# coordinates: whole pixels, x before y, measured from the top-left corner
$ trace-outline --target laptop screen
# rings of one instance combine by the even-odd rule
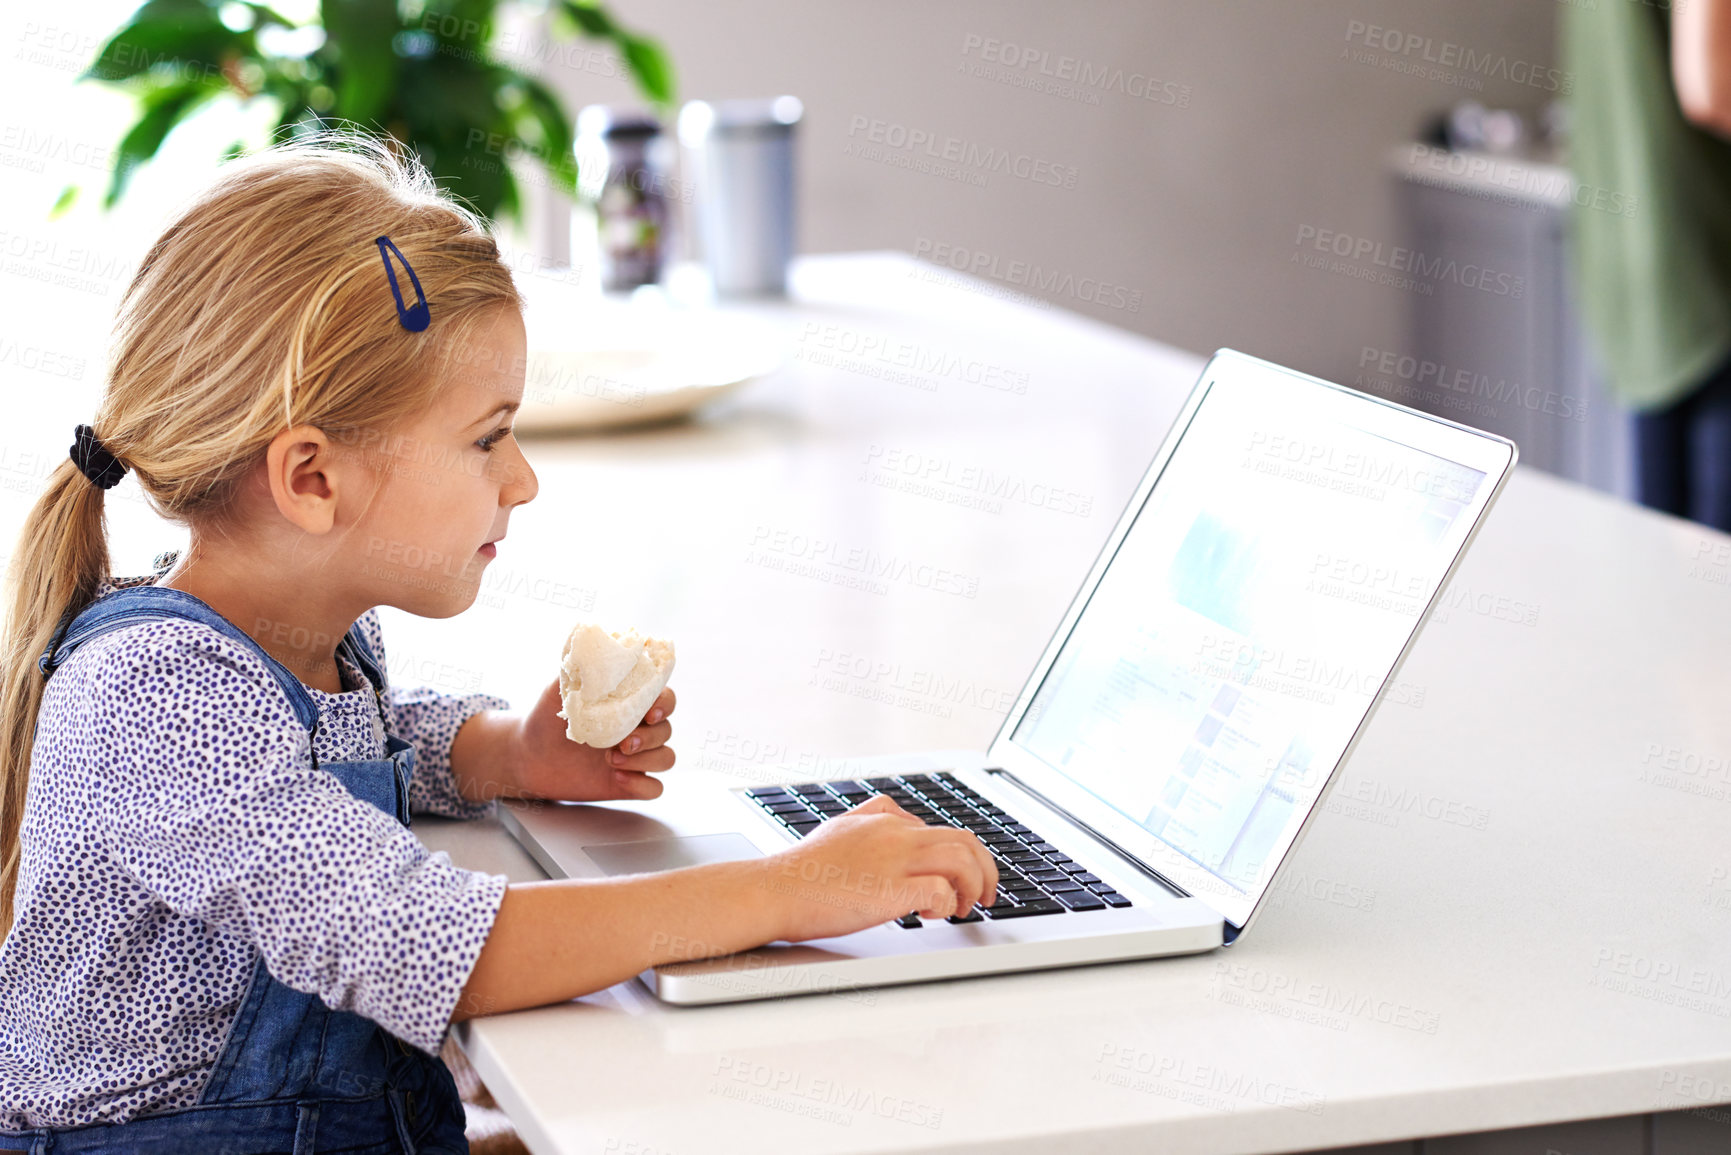
[[[1197,408],[1011,734],[1009,740],[1251,903],[1283,857],[1461,548],[1496,478],[1398,439],[1401,423],[1376,419],[1392,408],[1321,388],[1246,383],[1214,387]],[[1407,425],[1431,423],[1400,413]]]

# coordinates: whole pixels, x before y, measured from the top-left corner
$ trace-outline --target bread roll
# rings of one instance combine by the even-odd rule
[[[563,709],[556,715],[568,721],[567,736],[573,741],[601,749],[617,745],[642,721],[669,678],[675,664],[673,643],[640,636],[635,629],[609,633],[596,623],[579,623],[571,632],[563,650],[559,678]]]

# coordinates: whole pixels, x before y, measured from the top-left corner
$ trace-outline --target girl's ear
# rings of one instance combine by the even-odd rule
[[[335,523],[340,470],[335,447],[322,429],[310,425],[301,425],[282,431],[269,444],[266,455],[266,479],[277,510],[289,521],[307,533],[321,535],[329,532]]]

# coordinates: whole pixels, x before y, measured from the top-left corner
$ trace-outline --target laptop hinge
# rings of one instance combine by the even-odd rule
[[[1141,859],[1077,816],[1009,771],[999,767],[983,767],[985,773],[1002,776],[1021,790],[1034,797],[1109,848],[1140,871],[1179,897],[1192,897],[1189,893]]]

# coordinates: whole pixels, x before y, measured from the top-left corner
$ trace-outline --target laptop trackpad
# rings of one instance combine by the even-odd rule
[[[581,850],[608,875],[651,873],[700,864],[742,860],[763,856],[763,852],[744,836],[736,833],[712,834],[582,846]]]

